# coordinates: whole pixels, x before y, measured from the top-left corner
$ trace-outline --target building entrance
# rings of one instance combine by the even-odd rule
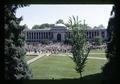
[[[61,34],[57,34],[57,41],[59,41],[60,43],[61,39]]]

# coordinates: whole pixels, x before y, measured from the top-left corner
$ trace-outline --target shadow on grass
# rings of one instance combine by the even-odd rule
[[[85,76],[81,78],[69,79],[59,79],[62,81],[77,82],[79,82],[83,84],[91,84],[89,83],[96,84],[101,84],[102,80],[102,74],[100,73],[96,73],[98,74],[93,74]]]
[[[102,74],[101,73],[97,73],[97,74],[88,75],[81,78],[67,79],[50,79],[40,80],[42,79],[38,80],[37,79],[38,84],[41,82],[45,83],[48,82],[52,84],[55,83],[53,84],[61,83],[62,84],[66,83],[70,84],[68,83],[74,84],[78,84],[76,83],[83,84],[102,84]],[[30,81],[25,81],[24,84],[28,84],[29,82],[31,84],[33,81],[33,83],[37,81],[35,80],[36,81],[32,80],[32,82]]]

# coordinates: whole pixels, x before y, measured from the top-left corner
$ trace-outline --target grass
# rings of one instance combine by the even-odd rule
[[[67,78],[71,78],[71,74],[73,78],[79,77],[79,74],[74,72],[76,71],[73,69],[75,65],[74,64],[70,58],[66,56],[67,57],[55,56],[50,56],[48,57],[43,57],[32,64],[29,66],[32,68],[33,74],[33,76],[34,74],[33,79],[49,79],[56,78],[54,79]]]
[[[105,60],[100,60],[92,59],[88,59],[87,62],[86,67],[84,69],[83,76],[89,75],[92,74],[101,73],[102,71],[102,69],[101,69],[104,65],[106,62]]]
[[[76,72],[74,68],[75,68],[75,65],[73,61],[70,57],[66,56],[59,56],[60,54],[58,56],[52,55],[47,57],[45,56],[41,58],[34,62],[35,63],[30,64],[30,68],[32,69],[33,77],[33,79],[53,79],[51,78],[57,79],[71,78],[70,79],[78,78],[80,77],[79,73]],[[86,65],[86,67],[84,69],[83,76],[85,76],[93,74],[100,73],[101,71],[102,65],[103,67],[106,62],[105,60],[98,60],[92,59],[88,59]]]
[[[50,56],[45,56],[41,58],[29,65],[32,70],[33,75],[33,79],[53,79],[51,78],[58,79],[67,79],[65,78],[69,79],[67,78],[72,79],[79,79],[80,77],[79,73],[76,72],[74,68],[75,68],[75,65],[72,59],[68,56],[67,57],[68,53],[63,53],[61,54],[53,54]],[[88,58],[86,65],[84,69],[84,72],[81,74],[85,77],[89,75],[100,73],[102,71],[101,69],[107,61],[103,60],[89,59]],[[105,50],[91,50],[89,56],[90,57],[105,57],[105,54],[100,54],[105,52],[103,51]],[[25,58],[27,61],[37,56],[26,56]],[[92,53],[101,53],[99,54],[90,54]]]
[[[98,49],[94,50],[91,50],[89,54],[89,58],[90,56],[93,57],[105,57],[105,49],[100,50]],[[26,57],[25,55],[25,60],[27,60],[27,61],[35,57],[37,57],[32,55],[27,55]],[[71,54],[66,53],[63,53],[59,54],[55,54],[53,55],[62,56],[60,55],[64,56],[69,55],[73,55]],[[93,53],[100,53],[98,54],[91,54]],[[102,53],[102,54],[101,55],[101,53]]]

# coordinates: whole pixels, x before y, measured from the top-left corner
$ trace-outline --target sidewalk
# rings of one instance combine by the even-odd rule
[[[89,59],[96,59],[103,60],[107,60],[107,58],[103,57],[86,57]],[[68,55],[68,56],[73,57],[72,55]]]
[[[41,55],[37,54],[40,55],[28,61],[27,60],[27,64],[31,64],[33,62],[37,60],[43,56],[46,56],[44,55],[48,56],[52,53],[47,53],[43,54],[39,54]],[[89,59],[95,59],[104,60],[108,60],[106,58],[98,57],[86,57]],[[68,55],[68,56],[72,57],[72,54]],[[31,54],[33,54],[32,52]],[[63,56],[63,55],[62,54],[62,56]]]
[[[44,55],[49,56],[51,54],[49,53],[45,54],[41,54],[38,56],[28,61],[27,60],[27,64],[31,64],[33,62],[37,60],[43,56],[46,56]]]

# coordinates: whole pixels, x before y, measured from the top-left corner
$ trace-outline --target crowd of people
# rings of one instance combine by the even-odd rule
[[[26,52],[27,51],[28,52],[41,53],[68,53],[66,52],[70,53],[71,51],[71,46],[63,43],[53,43],[47,44],[49,45],[38,43],[40,44],[31,44],[27,45],[29,44],[25,45]]]
[[[37,53],[50,53],[54,54],[61,53],[71,53],[71,50],[72,46],[68,44],[60,43],[62,42],[57,42],[57,43],[43,44],[39,43],[33,44],[27,44],[25,45],[25,49],[28,53],[32,52]],[[106,45],[94,46],[95,45],[90,45],[88,46],[92,49],[105,49],[106,47]]]

